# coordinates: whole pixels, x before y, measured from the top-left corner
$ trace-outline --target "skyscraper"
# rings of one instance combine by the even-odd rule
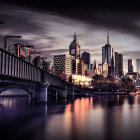
[[[87,65],[91,64],[90,63],[90,53],[85,51],[82,53],[82,58],[84,63]]]
[[[116,77],[120,77],[123,76],[123,55],[118,53],[119,52],[115,52],[115,75]]]
[[[108,63],[108,75],[110,75],[114,76],[115,67],[114,64],[115,66],[114,58],[115,60],[114,53],[114,48],[110,45],[109,40],[109,33],[107,36],[107,44],[104,44],[106,45],[102,47],[102,63],[103,65],[105,61],[106,62]]]
[[[77,33],[74,33],[74,37],[72,42],[70,43],[69,48],[69,54],[73,56],[74,56],[75,59],[80,59],[80,45],[77,39],[76,34]]]
[[[128,72],[133,72],[133,64],[132,59],[128,59]]]
[[[140,59],[136,59],[136,72],[140,72]]]

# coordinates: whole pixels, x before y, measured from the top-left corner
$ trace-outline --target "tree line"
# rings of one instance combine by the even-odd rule
[[[133,79],[123,77],[123,78],[120,79],[122,80],[117,80],[113,77],[111,76],[105,77],[102,75],[95,74],[97,75],[93,76],[92,81],[92,85],[95,91],[101,91],[106,92],[110,91],[108,92],[112,91],[110,92],[125,91],[133,91],[135,90],[135,86],[132,80]]]

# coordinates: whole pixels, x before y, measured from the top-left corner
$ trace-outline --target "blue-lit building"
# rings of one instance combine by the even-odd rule
[[[105,61],[106,62],[108,63],[108,75],[114,76],[115,72],[115,60],[114,49],[109,43],[109,34],[107,37],[107,44],[104,44],[106,45],[102,47],[102,63],[103,65]]]

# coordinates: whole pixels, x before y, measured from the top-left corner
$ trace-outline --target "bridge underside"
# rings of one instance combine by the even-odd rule
[[[26,91],[31,97],[33,99],[37,101],[38,102],[43,102],[45,101],[46,103],[47,99],[47,85],[48,87],[47,83],[36,82],[34,81],[24,79],[11,76],[5,75],[0,74],[0,94],[5,91],[9,89],[16,88],[22,89]]]

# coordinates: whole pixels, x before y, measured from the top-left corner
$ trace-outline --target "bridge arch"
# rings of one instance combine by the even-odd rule
[[[0,87],[0,96],[4,91],[12,89],[17,89],[22,90],[27,92],[30,97],[34,96],[33,95],[32,91],[26,87],[22,85],[23,86],[19,85],[21,86],[17,85],[19,86],[15,85],[7,85],[3,87]]]

